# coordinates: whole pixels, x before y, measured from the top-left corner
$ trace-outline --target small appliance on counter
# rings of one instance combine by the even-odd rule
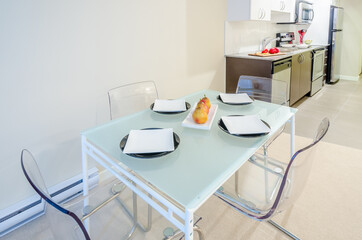
[[[278,24],[296,24],[300,25],[307,24],[311,24],[314,18],[314,16],[313,3],[310,2],[306,0],[296,0],[295,7],[295,21],[293,22],[278,22]]]
[[[276,46],[279,47],[292,47],[294,46],[293,42],[295,39],[295,37],[294,32],[285,32],[283,33],[277,33],[276,36],[279,39],[276,42]]]
[[[296,9],[297,17],[296,24],[309,24],[313,22],[314,16],[313,3],[304,0],[301,0],[297,1]]]

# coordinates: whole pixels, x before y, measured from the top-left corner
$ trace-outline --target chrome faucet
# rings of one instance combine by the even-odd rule
[[[269,44],[274,41],[279,41],[280,39],[280,37],[274,38],[268,37],[262,40],[262,50],[264,50],[268,44]]]

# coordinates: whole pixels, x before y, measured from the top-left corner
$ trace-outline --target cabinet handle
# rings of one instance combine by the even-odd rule
[[[283,1],[280,1],[280,10],[283,10]]]
[[[263,10],[261,7],[259,10],[259,17],[257,18],[262,19],[263,17]]]
[[[304,61],[304,55],[300,54],[298,58],[299,65],[300,63],[301,65]]]
[[[266,10],[262,9],[263,15],[262,14],[262,19],[266,18],[265,17],[265,11]]]
[[[286,6],[285,2],[283,0],[283,10],[285,10]]]

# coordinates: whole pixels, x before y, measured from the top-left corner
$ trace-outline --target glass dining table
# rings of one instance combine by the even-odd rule
[[[291,156],[294,152],[295,116],[297,109],[255,100],[252,104],[242,105],[228,105],[218,100],[219,92],[210,90],[203,90],[184,97],[185,101],[192,105],[199,101],[205,94],[210,100],[212,105],[219,105],[211,129],[205,130],[183,127],[182,123],[191,110],[177,114],[161,114],[148,109],[116,119],[102,125],[81,132],[82,144],[83,188],[84,195],[88,195],[88,158],[90,157],[113,174],[130,189],[183,232],[187,240],[193,239],[193,216],[195,212],[219,188],[272,136],[289,121],[290,125],[290,146]],[[179,146],[172,153],[155,158],[137,158],[124,154],[120,147],[120,142],[132,129],[144,129],[146,128],[171,128],[180,138]],[[256,115],[270,125],[270,134],[254,137],[240,137],[228,134],[219,127],[218,122],[223,115]]]

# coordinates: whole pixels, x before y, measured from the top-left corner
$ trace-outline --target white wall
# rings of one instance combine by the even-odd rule
[[[225,22],[225,54],[230,54],[234,53],[254,51],[261,50],[261,44],[263,39],[267,37],[276,37],[276,32],[285,32],[294,31],[295,29],[294,25],[278,25],[274,23],[261,21],[239,21],[237,22]],[[273,44],[275,47],[275,41]],[[270,45],[267,46],[270,48]]]
[[[329,31],[330,11],[331,0],[316,0],[313,2],[313,6],[315,13],[315,15],[312,23],[308,28],[308,30],[305,37],[307,39],[312,39],[313,43],[311,44],[319,45],[323,45],[328,44]]]
[[[106,92],[113,87],[132,82],[147,80],[154,80],[158,86],[160,98],[175,98],[205,88],[224,90],[224,22],[226,18],[226,1],[191,0],[181,1],[157,0],[149,1],[101,0],[67,0],[57,1],[35,0],[9,0],[0,2],[0,89],[1,105],[0,164],[0,210],[32,194],[31,190],[24,178],[20,169],[20,152],[22,148],[29,148],[38,158],[46,179],[50,186],[80,172],[81,162],[80,131],[107,121],[109,116]]]
[[[341,78],[352,80],[358,80],[359,76],[361,72],[362,61],[361,56],[362,58],[362,14],[362,4],[360,0],[342,0],[339,5],[344,8],[343,27],[342,39],[341,68]]]
[[[267,37],[275,37],[276,33],[281,32],[286,32],[291,31],[295,33],[295,43],[299,43],[299,37],[298,30],[303,29],[307,29],[307,33],[305,35],[305,39],[311,39],[314,45],[321,45],[328,44],[329,15],[331,0],[320,0],[316,1],[313,1],[314,5],[315,17],[311,25],[298,25],[292,24],[282,25],[270,22],[256,21],[250,21],[228,22],[225,23],[225,54],[230,54],[240,52],[244,52],[260,50],[262,40]]]

